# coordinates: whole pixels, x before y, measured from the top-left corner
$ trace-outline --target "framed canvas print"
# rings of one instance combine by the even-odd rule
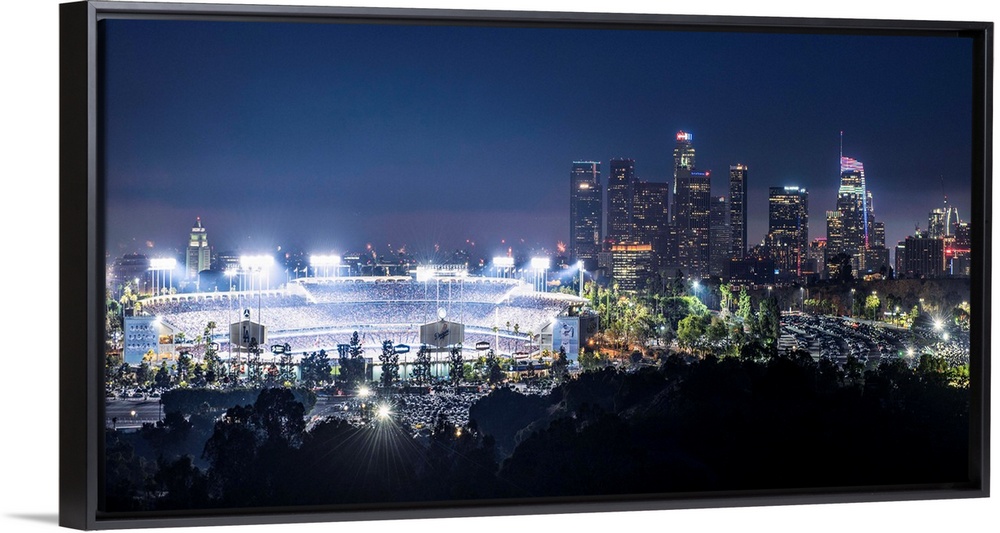
[[[60,524],[82,529],[420,518],[988,497],[989,298],[992,141],[992,23],[344,7],[80,2],[60,5]]]

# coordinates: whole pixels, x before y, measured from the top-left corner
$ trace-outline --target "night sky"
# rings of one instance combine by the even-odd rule
[[[759,244],[767,228],[767,187],[793,185],[809,188],[810,239],[825,236],[825,211],[835,208],[841,131],[844,155],[863,161],[877,219],[885,222],[888,247],[927,224],[927,211],[942,205],[943,193],[965,218],[970,212],[972,41],[957,38],[826,36],[592,30],[113,20],[102,22],[107,47],[103,57],[103,168],[107,186],[107,247],[112,257],[135,251],[161,256],[183,248],[196,216],[200,216],[215,249],[259,252],[278,248],[343,252],[388,244],[421,254],[436,244],[452,249],[471,239],[485,256],[507,249],[500,241],[552,248],[569,235],[569,173],[573,160],[601,160],[605,185],[611,158],[633,158],[639,179],[667,182],[671,177],[676,131],[692,131],[699,169],[713,172],[713,194],[727,193],[729,164],[750,165],[749,242]]]

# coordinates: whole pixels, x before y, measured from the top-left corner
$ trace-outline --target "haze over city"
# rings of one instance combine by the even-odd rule
[[[108,44],[126,40],[130,46],[109,46],[104,57],[108,254],[180,250],[196,216],[211,230],[214,246],[261,251],[279,246],[338,251],[390,244],[417,252],[438,245],[453,249],[473,240],[487,257],[524,238],[527,247],[552,249],[569,239],[569,170],[574,160],[634,159],[637,179],[670,183],[673,178],[674,133],[692,132],[700,170],[712,171],[712,194],[726,193],[728,166],[739,163],[749,166],[748,242],[758,244],[767,232],[768,187],[793,185],[809,189],[810,239],[823,236],[824,212],[836,208],[842,130],[843,154],[864,162],[877,219],[885,222],[887,247],[927,226],[927,213],[947,200],[968,220],[970,203],[971,71],[970,42],[913,37],[767,35],[730,33],[616,32],[593,30],[192,22],[116,21],[103,27]]]

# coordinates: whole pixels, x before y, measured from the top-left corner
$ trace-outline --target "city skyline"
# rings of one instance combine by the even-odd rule
[[[728,193],[727,169],[739,163],[749,168],[747,247],[760,243],[767,231],[768,187],[798,186],[810,190],[810,217],[816,222],[837,205],[839,133],[845,131],[843,153],[864,162],[889,247],[927,224],[927,212],[942,205],[944,196],[968,220],[971,184],[958,176],[969,176],[971,43],[942,39],[647,32],[623,33],[625,41],[611,46],[602,31],[489,27],[485,37],[461,27],[261,25],[250,23],[185,23],[186,32],[151,21],[108,21],[107,38],[127,40],[133,47],[114,47],[105,59],[108,252],[114,257],[122,253],[184,246],[179,238],[199,215],[212,230],[214,247],[267,250],[274,246],[346,251],[370,244],[421,249],[438,243],[452,249],[472,238],[490,255],[501,250],[501,239],[551,249],[570,240],[565,170],[569,161],[603,161],[606,182],[613,158],[633,159],[637,181],[671,183],[673,175],[673,136],[678,129],[694,133],[699,169],[712,171],[712,195]],[[303,59],[281,64],[274,59],[314,46],[344,46],[351,41],[365,45],[335,61]],[[693,66],[686,76],[673,75],[666,50],[684,50]],[[729,70],[750,71],[739,88],[718,83]],[[859,83],[844,84],[838,71],[847,65]],[[171,64],[170,76],[145,64]],[[526,78],[547,81],[524,88]],[[466,46],[475,34],[480,45]],[[583,71],[590,83],[577,83]],[[810,240],[821,235],[810,227]]]

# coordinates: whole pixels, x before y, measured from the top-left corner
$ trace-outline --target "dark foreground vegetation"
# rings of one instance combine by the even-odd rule
[[[859,364],[840,367],[824,360],[817,364],[805,353],[759,360],[737,358],[690,360],[672,356],[658,366],[626,371],[609,368],[577,375],[543,396],[522,394],[501,386],[472,406],[469,425],[458,428],[442,417],[428,434],[419,436],[393,418],[375,418],[363,427],[332,419],[307,426],[306,409],[291,391],[281,387],[263,389],[253,402],[218,412],[190,407],[199,403],[174,400],[190,412],[169,412],[161,423],[130,433],[107,430],[104,511],[355,504],[543,497],[964,482],[968,475],[969,387],[946,367],[929,359],[915,369],[895,360],[866,373]]]

